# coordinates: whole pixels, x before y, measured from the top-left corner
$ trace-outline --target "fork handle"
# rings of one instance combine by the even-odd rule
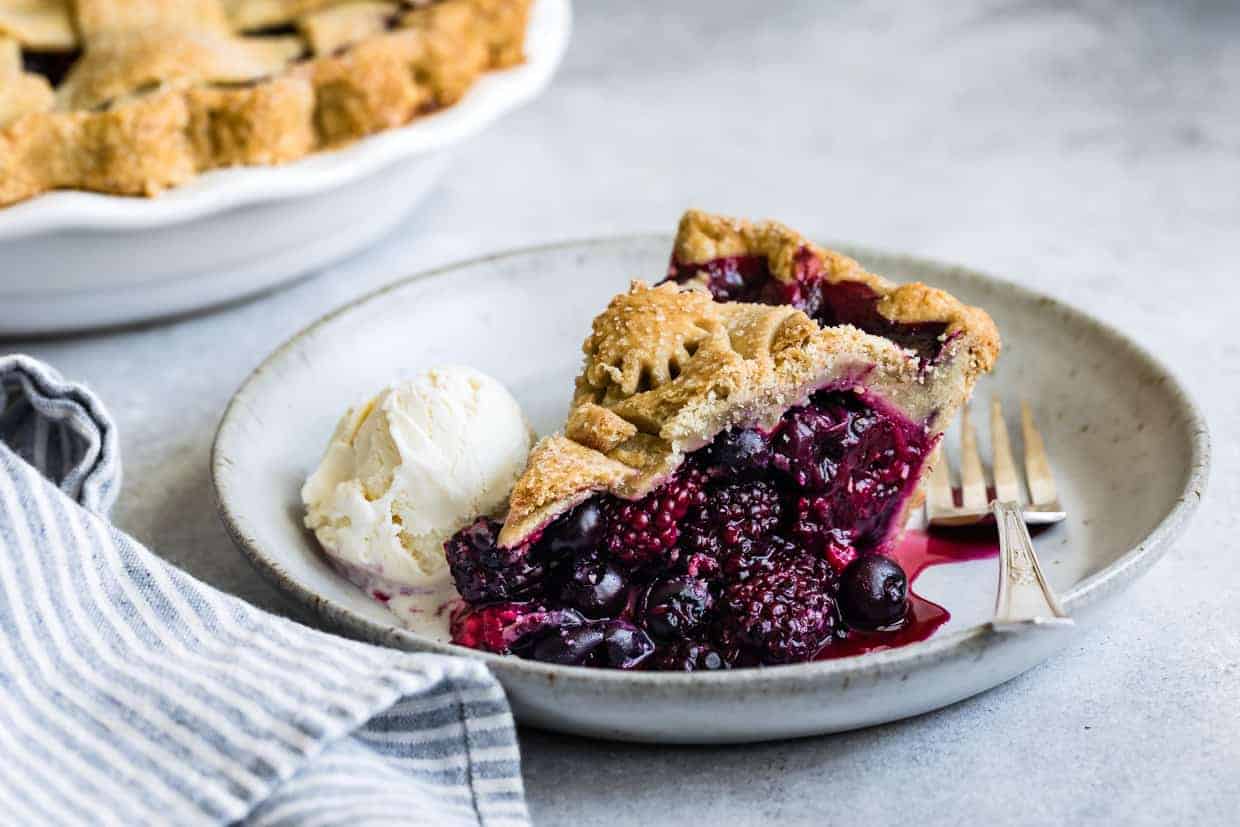
[[[994,623],[998,627],[1028,624],[1054,624],[1065,625],[1073,622],[1059,603],[1043,574],[1024,520],[1021,506],[1018,502],[994,500],[990,505],[999,530],[1000,546],[1000,578]]]

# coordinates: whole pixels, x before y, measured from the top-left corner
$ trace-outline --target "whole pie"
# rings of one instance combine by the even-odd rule
[[[902,530],[907,510],[942,430],[998,356],[999,336],[988,314],[924,284],[896,285],[774,223],[752,224],[690,211],[681,223],[667,280],[655,287],[636,281],[594,320],[564,431],[539,441],[512,493],[505,521],[481,519],[450,540],[445,549],[465,605],[454,621],[454,639],[470,646],[561,663],[682,670],[804,661],[828,655],[833,644],[859,628],[900,624],[899,567],[882,557]],[[893,616],[881,605],[844,612],[840,581],[849,577],[892,599]]]
[[[0,205],[11,204],[54,188],[73,188],[132,195],[151,195],[186,182],[204,170],[227,166],[281,163],[400,125],[459,100],[483,72],[521,63],[529,0],[0,0]]]

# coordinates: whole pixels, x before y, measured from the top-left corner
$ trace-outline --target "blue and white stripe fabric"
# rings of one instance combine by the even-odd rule
[[[110,525],[105,516],[118,494],[120,473],[117,436],[103,406],[93,395],[31,358],[0,356],[0,767],[0,820],[6,825],[233,824],[361,827],[369,824],[528,825],[513,722],[502,690],[483,665],[469,660],[398,652],[326,635],[271,615],[195,581]]]

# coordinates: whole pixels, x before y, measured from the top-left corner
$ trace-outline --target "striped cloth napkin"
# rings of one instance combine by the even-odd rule
[[[528,825],[513,722],[502,690],[483,665],[469,660],[398,652],[333,637],[271,615],[194,580],[111,526],[105,517],[121,486],[117,434],[102,404],[88,391],[27,356],[0,357],[0,767],[0,820],[6,825],[152,824],[359,825],[402,823],[445,825]]]

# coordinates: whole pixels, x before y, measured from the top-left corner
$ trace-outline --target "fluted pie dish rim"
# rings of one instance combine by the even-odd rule
[[[456,103],[400,126],[365,137],[339,148],[321,150],[280,165],[240,166],[206,171],[186,183],[149,198],[67,189],[46,192],[0,209],[0,242],[62,231],[129,231],[173,225],[201,219],[250,205],[308,197],[359,181],[390,165],[446,149],[479,132],[505,114],[532,100],[547,86],[565,52],[571,30],[571,0],[534,0],[526,35],[526,60],[519,65],[485,74]]]

